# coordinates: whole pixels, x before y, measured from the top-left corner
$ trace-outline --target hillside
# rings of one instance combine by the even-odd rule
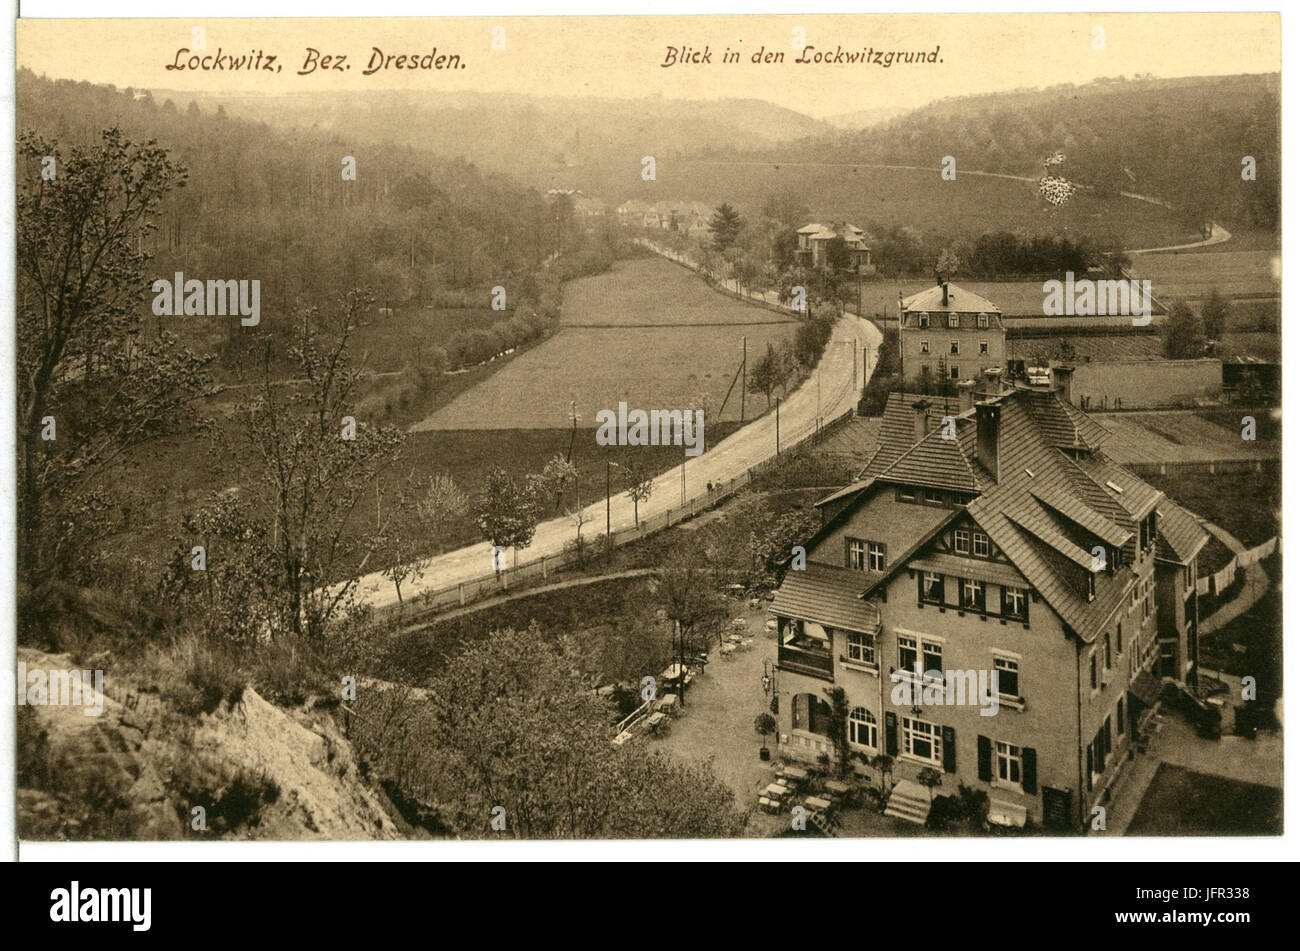
[[[668,161],[702,148],[722,148],[740,140],[764,147],[825,132],[829,126],[804,114],[756,99],[703,101],[644,98],[635,100],[553,97],[490,93],[448,93],[432,98],[425,94],[385,91],[317,95],[237,96],[216,94],[206,95],[158,90],[152,94],[157,101],[196,102],[204,112],[224,108],[229,114],[274,124],[337,134],[357,143],[393,142],[460,158],[534,185],[561,183],[566,172],[583,167],[623,167],[631,177],[638,177],[642,157],[649,154]]]

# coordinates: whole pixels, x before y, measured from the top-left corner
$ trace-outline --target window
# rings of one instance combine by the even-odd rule
[[[1020,786],[1022,781],[1022,756],[1020,747],[1005,742],[996,742],[997,770],[997,782],[1016,786]]]
[[[982,355],[987,355],[989,352],[989,345],[987,341],[979,341],[979,353]]]
[[[862,707],[856,707],[850,712],[848,724],[849,728],[849,742],[853,745],[874,749],[878,748],[878,731],[876,718],[870,711]]]
[[[1025,589],[1013,587],[1004,586],[1002,590],[1002,613],[1009,617],[1024,620],[1027,616],[1027,598]]]
[[[942,604],[944,600],[944,579],[942,575],[934,572],[924,572],[922,579],[922,593],[921,600],[930,603]]]
[[[1122,694],[1117,702],[1116,711],[1116,731],[1118,736],[1123,736],[1125,732],[1124,703],[1124,698]]]
[[[929,328],[930,324],[929,315],[926,313],[921,313],[917,315],[917,324],[918,328]]]
[[[926,502],[935,503],[943,503],[943,495],[941,491],[936,489],[926,489],[924,493],[924,498]]]
[[[973,579],[963,579],[962,584],[962,607],[982,611],[985,603],[985,588],[983,582]]]
[[[846,638],[847,659],[852,662],[873,666],[877,665],[875,638],[871,635],[863,633],[849,631]]]
[[[1111,634],[1106,632],[1104,636],[1104,661],[1105,667],[1108,671],[1113,665]]]
[[[989,315],[981,313],[977,315],[977,329],[987,329],[989,326]]]
[[[927,338],[920,341],[920,353],[927,356],[930,352],[930,342]]]
[[[950,366],[950,371],[951,378],[955,380],[960,379],[960,373],[959,368],[955,363]]]
[[[1095,654],[1090,655],[1090,685],[1093,690],[1097,690],[1098,684],[1097,659]]]
[[[948,324],[949,328],[959,328],[959,316],[955,313],[950,313],[948,316]]]
[[[924,670],[927,675],[932,672],[941,673],[943,669],[942,646],[938,643],[922,640],[921,645]]]
[[[849,568],[857,570],[864,570],[866,565],[866,544],[864,540],[851,538],[847,540],[847,559]]]
[[[898,490],[898,497],[900,500],[911,501],[915,500],[915,489],[910,486],[901,486]]]
[[[1118,623],[1116,631],[1116,649],[1117,653],[1122,655],[1124,646],[1123,637],[1123,632],[1122,623]]]
[[[868,542],[867,547],[867,566],[869,570],[881,572],[885,570],[885,559],[886,547],[884,543],[876,542]]]
[[[972,537],[972,553],[978,556],[987,557],[991,554],[991,549],[989,537],[981,531],[974,531]]]
[[[918,657],[917,643],[916,638],[900,636],[898,641],[899,668],[908,671],[914,670]]]
[[[917,758],[942,765],[942,747],[940,726],[922,720],[908,717],[902,717],[902,752]]]
[[[970,544],[971,538],[970,531],[966,529],[958,529],[954,531],[954,550],[959,553],[967,554],[970,553]]]
[[[950,340],[950,347],[949,351],[950,355],[959,355],[960,351],[960,344],[958,340]]]
[[[995,656],[994,665],[997,676],[997,689],[1000,696],[1017,699],[1021,697],[1019,685],[1019,666],[1018,661],[1003,657]]]

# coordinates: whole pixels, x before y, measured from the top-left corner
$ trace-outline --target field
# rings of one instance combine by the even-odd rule
[[[687,270],[657,257],[620,261],[612,272],[573,281],[566,286],[562,326],[550,339],[520,355],[489,378],[417,424],[414,430],[547,429],[568,427],[571,402],[576,406],[580,427],[595,427],[595,413],[627,401],[629,408],[662,409],[686,408],[699,394],[707,394],[709,421],[739,421],[740,413],[739,383],[722,413],[717,412],[742,360],[742,337],[747,338],[751,366],[769,342],[776,345],[792,337],[797,323],[783,322],[778,314],[719,295]],[[746,395],[746,419],[767,408],[762,396]]]
[[[1136,278],[1153,280],[1153,294],[1162,299],[1183,298],[1189,300],[1203,300],[1214,287],[1229,297],[1274,297],[1280,293],[1280,279],[1274,276],[1274,263],[1280,253],[1269,250],[1213,251],[1207,250],[1196,254],[1178,253],[1161,253],[1134,255],[1131,269]]]
[[[1198,240],[1200,235],[1188,229],[1173,212],[1156,205],[1120,197],[1110,199],[1079,192],[1063,208],[1053,208],[1039,198],[1035,184],[1003,178],[962,173],[960,159],[956,181],[941,181],[938,164],[942,151],[937,150],[933,169],[839,165],[806,165],[783,163],[659,162],[656,182],[638,183],[635,195],[629,194],[625,180],[611,181],[597,193],[651,200],[699,200],[715,202],[722,196],[745,212],[755,210],[768,195],[785,191],[808,197],[812,219],[847,220],[867,230],[902,222],[925,232],[978,234],[998,230],[1096,238],[1109,246],[1132,248],[1165,246]]]

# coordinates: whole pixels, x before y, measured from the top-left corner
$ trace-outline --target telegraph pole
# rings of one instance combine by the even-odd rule
[[[780,453],[780,432],[779,428],[780,398],[778,395],[776,405],[776,452],[778,456]]]
[[[747,386],[747,337],[742,336],[742,375],[741,380],[742,384],[741,397],[741,422],[744,423],[745,413],[745,393]]]

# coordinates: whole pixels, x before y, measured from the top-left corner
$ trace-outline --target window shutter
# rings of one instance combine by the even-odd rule
[[[955,731],[952,727],[944,726],[942,730],[943,758],[943,768],[946,773],[956,773],[956,754]]]
[[[980,780],[988,782],[992,780],[992,744],[988,737],[981,735],[977,737],[977,764],[978,776]]]
[[[885,717],[886,741],[886,753],[891,756],[897,756],[899,749],[899,743],[897,715],[891,711],[887,711]]]
[[[1026,794],[1037,794],[1036,755],[1035,748],[1022,748],[1022,786]]]

